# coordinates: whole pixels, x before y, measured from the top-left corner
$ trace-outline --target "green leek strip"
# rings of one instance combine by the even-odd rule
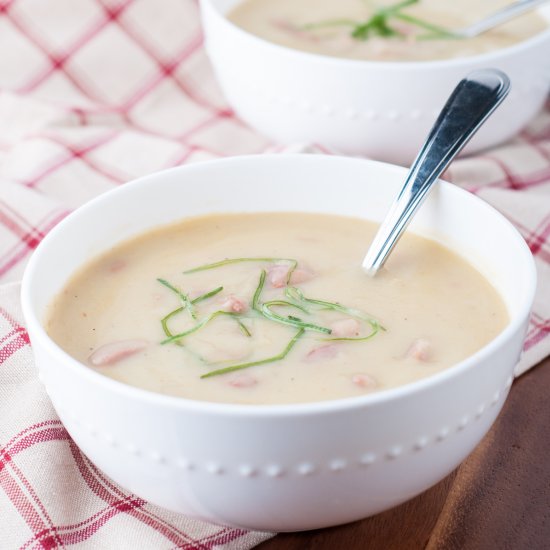
[[[286,288],[285,289],[285,295],[290,299],[294,300],[298,302],[302,302],[306,299],[302,291],[295,287],[288,287]]]
[[[368,322],[375,322],[375,320],[364,312],[356,309],[347,307],[342,305],[338,303],[329,302],[315,299],[305,298],[305,302],[312,304],[317,305],[323,308],[341,312],[346,314],[352,317],[358,318],[364,320]]]
[[[175,315],[184,311],[185,307],[180,307],[166,315],[161,321],[162,328],[166,336],[169,338],[173,337],[174,335],[170,330],[167,325],[168,321]],[[239,326],[240,330],[242,331],[245,336],[249,337],[253,336],[250,331],[242,322],[242,321],[235,316],[235,320]],[[181,343],[180,341],[175,343]],[[230,313],[229,311],[225,313]]]
[[[224,286],[220,286],[192,300],[192,305],[208,299],[216,295],[223,290]],[[252,336],[248,328],[236,317],[234,317],[241,331],[245,336],[250,337]]]
[[[203,327],[211,321],[217,317],[223,315],[230,316],[234,318],[239,314],[220,310],[212,313],[200,321],[195,325],[191,328],[185,331],[171,336],[160,342],[162,346],[163,345],[173,342],[176,342],[189,335],[197,331]]]
[[[168,321],[176,315],[187,309],[185,305],[174,310],[161,319],[161,324],[164,332],[168,339],[177,338],[178,335],[173,334],[168,327]],[[224,287],[220,286],[193,299],[189,303],[193,305],[206,300],[216,295],[222,291]],[[224,312],[230,314],[234,317],[241,330],[248,338],[252,335],[249,330],[236,315],[231,312]],[[166,281],[161,279],[158,279],[162,284],[177,293],[180,298],[185,297],[188,301],[188,297],[182,293],[175,287]],[[193,318],[197,320],[196,314]],[[181,344],[181,342],[176,342],[177,344]]]
[[[236,317],[234,317],[239,326],[240,329],[243,334],[248,337],[251,337],[252,335],[250,331],[239,318],[235,316]]]
[[[186,310],[190,313],[191,317],[195,320],[198,319],[196,313],[192,303],[186,294],[184,294],[177,288],[164,279],[158,278],[157,281],[174,292],[180,299],[182,303]]]
[[[372,329],[371,333],[366,336],[362,337],[344,337],[324,338],[321,340],[326,341],[365,341],[369,340],[375,336],[382,328],[378,322],[374,321],[370,323]]]
[[[387,16],[378,13],[365,23],[359,24],[352,30],[351,35],[354,39],[366,41],[372,34],[384,37],[401,36],[401,33],[396,31],[389,26],[387,22]]]
[[[169,329],[167,323],[171,318],[187,309],[187,308],[182,306],[174,310],[168,314],[161,320],[161,324],[164,332],[167,337],[172,337],[173,333]],[[213,290],[199,296],[191,301],[191,304],[195,304],[205,300],[217,294],[223,290],[222,285]],[[170,285],[168,288],[176,291],[179,296],[179,291]],[[246,332],[249,337],[251,335],[245,327]],[[162,284],[166,285],[166,280]]]
[[[268,302],[265,302],[264,305],[269,305],[269,307],[278,306],[287,307],[291,307],[299,310],[307,314],[310,312],[304,307],[304,306],[283,300],[277,299],[276,300],[272,300]]]
[[[305,297],[301,290],[295,287],[289,287],[285,289],[285,294],[289,299],[319,306],[324,309],[328,309],[338,311],[359,319],[369,322],[378,323],[373,317],[362,311],[354,308],[350,308],[336,302],[330,302],[323,300],[314,299]]]
[[[177,309],[171,312],[167,315],[161,320],[162,327],[165,334],[169,339],[174,336],[168,327],[168,320],[177,314],[185,310],[184,306]],[[206,362],[204,358],[200,355],[191,350],[187,345],[185,348],[188,353],[201,362],[204,363]],[[177,341],[173,343],[179,346],[184,347],[182,341]]]
[[[260,274],[259,282],[253,296],[252,305],[252,309],[262,314],[261,308],[259,304],[260,297],[265,283],[266,274],[266,270],[263,269]]]
[[[398,13],[393,16],[402,21],[407,22],[429,31],[434,34],[429,35],[425,35],[422,37],[423,39],[434,38],[458,38],[460,37],[449,30],[434,24],[429,23],[415,17],[406,14]]]
[[[403,1],[393,5],[384,8],[380,8],[377,12],[379,14],[389,15],[393,15],[399,12],[403,9],[419,3],[420,0],[403,0]]]
[[[419,3],[420,0],[405,0],[391,6],[378,9],[366,21],[360,22],[347,19],[335,19],[308,24],[303,26],[303,30],[315,30],[324,28],[339,27],[351,27],[351,36],[358,40],[368,40],[371,36],[394,37],[404,37],[403,33],[391,27],[389,23],[392,18],[400,20],[428,31],[430,33],[416,37],[421,40],[440,39],[453,39],[462,38],[449,30],[439,26],[410,15],[402,13],[402,10],[411,6]]]
[[[401,10],[419,2],[419,0],[405,0],[394,5],[379,9],[374,12],[370,18],[363,22],[359,22],[346,19],[335,19],[303,26],[304,30],[314,30],[326,27],[346,26],[351,27],[351,36],[356,39],[365,41],[373,35],[385,37],[392,37],[403,36],[401,33],[389,26],[388,21],[391,17],[398,17]]]
[[[268,319],[272,321],[300,328],[329,334],[331,333],[331,329],[303,321],[302,320],[292,316],[286,317],[280,315],[270,310],[270,308],[276,305],[280,305],[280,301],[275,301],[271,302],[267,302],[262,305],[262,314]],[[288,306],[293,304],[284,304]]]
[[[381,330],[386,330],[378,322],[362,311],[344,306],[338,303],[304,297],[303,291],[295,287],[285,287],[285,294],[291,301],[276,299],[261,304],[261,297],[267,275],[266,269],[261,269],[259,281],[252,298],[252,309],[270,321],[292,326],[298,330],[281,353],[269,358],[231,366],[215,370],[205,374],[200,378],[206,378],[240,370],[281,360],[285,358],[300,337],[308,330],[331,334],[330,328],[309,323],[298,317],[291,315],[283,316],[272,311],[272,307],[284,307],[296,309],[304,313],[310,314],[305,304],[315,305],[323,309],[335,310],[362,320],[370,324],[372,328],[371,333],[364,337],[322,338],[327,341],[363,341],[371,339]],[[250,332],[241,320],[239,313],[219,310],[212,313],[201,320],[197,320],[193,305],[217,294],[224,289],[220,286],[192,300],[178,289],[163,279],[158,279],[159,282],[177,294],[183,305],[166,315],[161,321],[162,327],[167,338],[162,341],[162,345],[172,343],[183,345],[181,341],[185,337],[198,331],[218,316],[224,315],[235,319],[243,333],[247,336],[251,336]],[[168,322],[171,318],[187,309],[197,323],[189,329],[177,334],[172,334],[168,326]],[[186,273],[210,269],[233,263],[245,261],[288,261],[293,263],[288,277],[298,264],[295,260],[271,258],[240,258],[210,264],[185,272]]]
[[[304,328],[300,328],[289,342],[283,351],[277,355],[264,359],[231,366],[209,372],[201,376],[201,379],[209,378],[215,376],[226,374],[251,367],[270,363],[282,360],[286,357],[300,337],[304,334],[305,330]]]
[[[183,272],[185,274],[189,274],[233,264],[245,262],[268,262],[272,263],[283,262],[288,262],[290,265],[289,271],[287,277],[287,284],[289,283],[292,274],[298,265],[298,260],[286,258],[254,257],[248,257],[246,258],[239,258],[227,259],[212,263],[199,266]]]
[[[362,23],[358,23],[356,20],[346,19],[332,19],[315,23],[310,23],[302,26],[302,29],[307,30],[315,30],[324,28],[348,26],[349,27],[360,28],[368,27],[373,28],[380,24],[380,22],[390,16],[397,16],[401,10],[412,5],[416,4],[421,0],[405,0],[397,4],[376,10],[369,19]]]
[[[376,334],[381,330],[385,331],[386,330],[377,320],[360,310],[344,306],[338,303],[308,298],[305,297],[301,290],[295,287],[287,287],[284,292],[289,299],[299,302],[303,302],[319,306],[324,309],[328,309],[340,312],[352,317],[359,319],[366,322],[372,327],[372,333],[365,337],[353,338],[332,338],[335,340],[343,340],[356,341],[367,340]]]
[[[224,286],[221,286],[214,289],[213,290],[199,296],[191,301],[192,304],[196,304],[200,302],[210,298],[214,296],[223,290]]]
[[[296,308],[306,313],[308,313],[307,309],[302,306],[281,300],[275,300],[261,304],[260,303],[261,294],[265,283],[266,271],[262,269],[259,282],[253,296],[252,305],[253,309],[269,320],[283,324],[293,326],[297,328],[302,328],[330,334],[331,330],[327,328],[302,321],[302,320],[292,316],[286,317],[281,316],[271,311],[269,307],[280,305],[288,306]]]
[[[185,310],[185,308],[183,307],[179,307],[168,314],[162,319],[161,320],[161,324],[164,332],[167,337],[172,337],[173,333],[169,330],[167,323],[171,318]]]

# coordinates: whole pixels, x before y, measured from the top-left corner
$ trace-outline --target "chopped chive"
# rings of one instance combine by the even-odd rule
[[[177,288],[164,279],[158,278],[157,281],[174,292],[180,299],[183,305],[187,310],[193,319],[196,320],[197,316],[194,308],[192,303],[186,294],[184,294]]]
[[[226,374],[251,367],[278,361],[285,358],[294,346],[298,339],[302,336],[305,331],[303,328],[300,328],[289,342],[283,351],[277,355],[264,359],[231,366],[209,372],[199,377],[203,379],[215,376]]]

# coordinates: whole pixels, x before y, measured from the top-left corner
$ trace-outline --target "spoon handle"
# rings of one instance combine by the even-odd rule
[[[363,262],[363,269],[372,276],[382,266],[416,211],[426,197],[430,188],[444,170],[506,96],[510,87],[509,78],[503,73],[495,69],[484,69],[472,72],[459,83],[447,101],[435,123],[425,143],[414,161],[403,187],[379,229],[371,245]]]
[[[549,0],[518,0],[506,6],[489,16],[463,29],[458,30],[453,33],[459,36],[466,38],[471,38],[489,30],[496,26],[504,23],[547,2]]]

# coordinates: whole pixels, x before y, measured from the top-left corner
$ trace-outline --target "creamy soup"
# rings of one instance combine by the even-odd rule
[[[508,322],[507,310],[494,289],[473,267],[443,246],[421,237],[406,233],[383,270],[371,279],[360,268],[367,243],[373,238],[377,226],[362,219],[292,212],[198,217],[148,233],[121,245],[91,262],[72,278],[48,310],[47,329],[52,338],[72,356],[106,376],[151,391],[198,400],[252,404],[307,402],[357,396],[405,384],[441,371],[477,351],[497,335]]]
[[[467,39],[452,39],[444,31],[459,29],[479,20],[511,2],[504,0],[419,0],[388,13],[380,10],[397,6],[396,0],[380,0],[376,1],[354,0],[322,1],[316,0],[245,0],[229,13],[229,19],[247,31],[269,41],[288,47],[313,53],[347,58],[392,61],[418,61],[468,56],[506,47],[527,39],[546,29],[549,24],[537,13],[526,14],[475,38]]]

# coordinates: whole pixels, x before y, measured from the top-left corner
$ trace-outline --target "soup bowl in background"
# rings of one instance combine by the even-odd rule
[[[100,468],[123,487],[156,504],[184,514],[234,526],[275,531],[305,530],[350,522],[387,509],[417,495],[445,477],[472,451],[496,419],[512,384],[514,367],[519,357],[533,299],[536,279],[533,259],[522,237],[504,217],[478,198],[450,184],[439,181],[412,223],[411,230],[439,241],[469,260],[495,286],[506,306],[511,320],[497,338],[464,361],[435,375],[404,386],[359,397],[314,403],[283,405],[240,405],[203,402],[151,393],[107,378],[69,356],[48,335],[44,327],[48,306],[78,268],[98,254],[131,237],[189,216],[227,212],[302,211],[354,216],[381,221],[406,174],[403,168],[360,159],[311,155],[274,155],[234,158],[187,166],[148,176],[103,195],[74,212],[49,233],[31,257],[22,285],[23,309],[40,376],[61,420],[82,451]]]
[[[478,55],[434,61],[410,62],[383,62],[346,59],[313,54],[280,46],[248,33],[227,19],[225,14],[243,0],[200,0],[206,48],[225,96],[240,118],[265,135],[281,143],[307,142],[324,145],[346,154],[366,155],[374,159],[403,164],[410,164],[450,93],[462,78],[475,69],[494,67],[510,75],[512,90],[506,101],[475,137],[465,151],[471,153],[501,143],[516,135],[542,107],[550,89],[550,27],[545,31],[513,46]],[[550,22],[550,6],[542,6],[537,11]]]

